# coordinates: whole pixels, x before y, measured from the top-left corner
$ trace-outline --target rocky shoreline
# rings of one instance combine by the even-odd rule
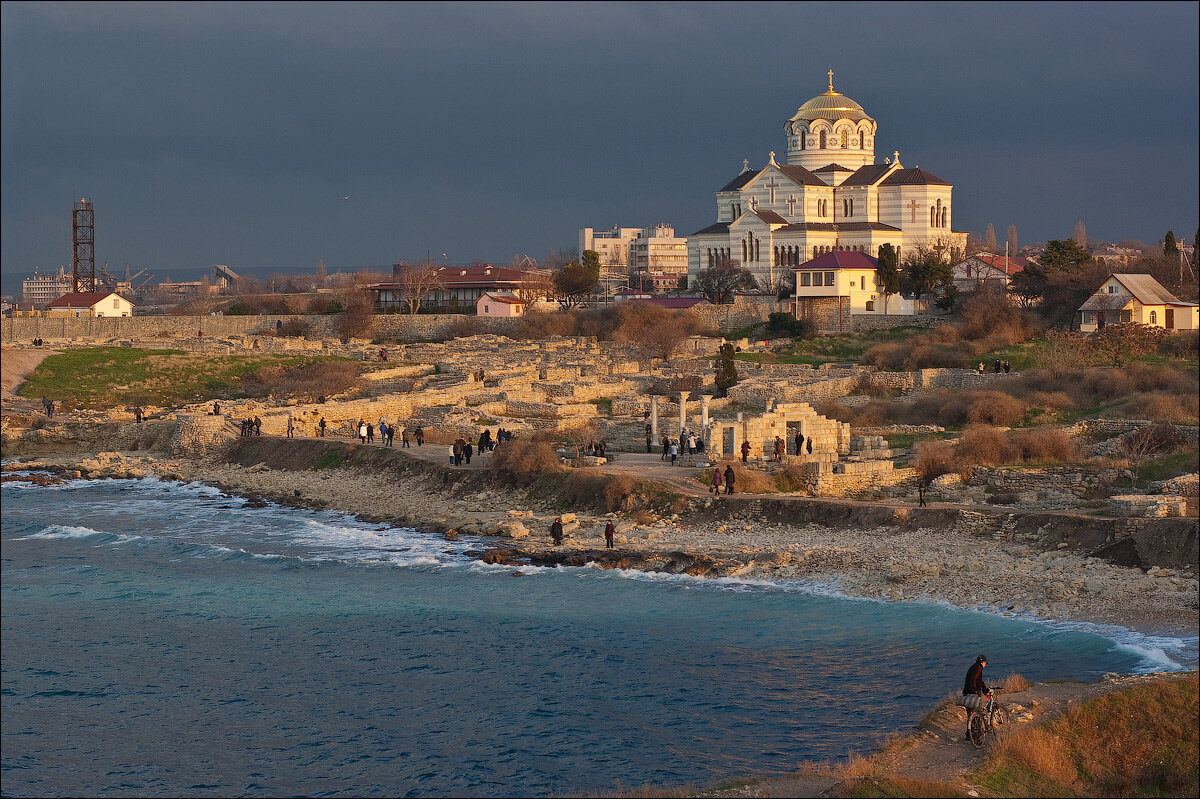
[[[790,521],[762,512],[761,501],[751,497],[695,499],[674,513],[636,514],[639,523],[623,515],[564,511],[525,489],[479,480],[466,486],[446,481],[441,469],[425,464],[398,477],[392,470],[344,467],[297,471],[262,462],[247,466],[214,455],[190,458],[115,452],[89,456],[63,455],[7,464],[6,470],[41,468],[65,477],[145,477],[202,482],[254,501],[271,501],[289,506],[342,511],[368,521],[415,527],[432,535],[481,537],[475,556],[491,562],[538,565],[595,566],[753,580],[802,581],[852,596],[892,601],[941,602],[960,607],[1067,622],[1115,625],[1140,632],[1195,639],[1197,632],[1198,585],[1195,570],[1129,568],[1012,535],[980,537],[947,522],[928,527],[912,523],[849,524]],[[552,546],[548,529],[555,515],[563,518],[568,538],[560,548]],[[617,548],[605,550],[602,531],[609,517],[618,525]]]

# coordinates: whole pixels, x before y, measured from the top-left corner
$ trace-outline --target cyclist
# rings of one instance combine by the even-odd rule
[[[982,703],[982,697],[990,694],[991,690],[983,680],[983,671],[988,662],[986,656],[981,654],[977,658],[966,674],[963,691],[963,696],[975,695],[981,698],[978,702]],[[970,737],[970,722],[974,709],[967,705],[967,717],[968,741]]]

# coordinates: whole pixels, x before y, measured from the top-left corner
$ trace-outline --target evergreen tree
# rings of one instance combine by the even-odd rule
[[[1177,258],[1179,255],[1179,250],[1173,231],[1168,230],[1165,237],[1163,247],[1164,255],[1171,257],[1172,256]]]
[[[899,258],[892,244],[888,243],[879,247],[878,262],[875,274],[876,282],[884,299],[884,312],[886,315],[888,308],[888,301],[890,296],[900,291],[900,279]]]
[[[720,348],[715,367],[715,383],[718,397],[725,397],[729,388],[736,384],[739,378],[734,357],[735,349],[733,343],[725,343]]]
[[[1044,271],[1048,274],[1056,270],[1071,270],[1091,259],[1090,255],[1082,246],[1072,239],[1048,241],[1041,262]]]

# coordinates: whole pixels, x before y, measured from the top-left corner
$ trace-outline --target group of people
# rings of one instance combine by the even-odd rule
[[[806,438],[801,432],[797,431],[795,435],[794,442],[795,448],[793,454],[800,455],[813,453],[812,437]],[[781,462],[788,453],[787,441],[783,437],[775,436],[773,443],[773,460]],[[748,455],[748,443],[743,441],[743,449],[746,455]]]
[[[48,399],[47,397],[43,396],[41,400],[44,410],[45,415],[49,418],[53,418],[56,407],[54,401]]]
[[[585,454],[590,456],[601,457],[606,457],[607,447],[606,440],[602,439],[598,441],[594,440],[588,442],[585,447]]]
[[[701,444],[701,440],[696,433],[685,428],[678,439],[672,438],[664,434],[660,440],[662,451],[661,460],[669,460],[673,466],[676,461],[677,457],[685,452],[693,455],[697,453]],[[647,452],[650,452],[650,435],[647,434]],[[646,430],[649,434],[649,425]]]
[[[1010,374],[1010,361],[997,359],[994,362],[993,369],[995,374]],[[985,373],[986,369],[983,361],[980,361],[976,369],[977,373],[981,375]]]
[[[455,466],[460,466],[464,464],[470,465],[474,449],[471,442],[462,437],[458,437],[449,448],[449,457],[450,465]]]
[[[242,420],[240,426],[240,436],[246,438],[256,436],[261,436],[261,431],[262,423],[261,418],[257,416],[249,417]]]

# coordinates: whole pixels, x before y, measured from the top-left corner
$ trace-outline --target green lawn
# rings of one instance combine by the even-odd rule
[[[855,334],[842,334],[822,336],[793,342],[774,349],[768,353],[738,353],[734,359],[757,363],[816,364],[847,362],[859,362],[864,352],[873,346],[882,342],[908,339],[928,329],[923,327],[907,326]]]
[[[265,365],[295,366],[319,360],[329,360],[328,356],[286,355],[263,354],[252,355],[204,356],[177,350],[154,350],[113,347],[96,347],[84,349],[67,350],[43,360],[20,388],[20,395],[31,398],[45,397],[70,407],[99,409],[130,404],[169,406],[212,399],[235,397],[239,395],[238,377]]]

